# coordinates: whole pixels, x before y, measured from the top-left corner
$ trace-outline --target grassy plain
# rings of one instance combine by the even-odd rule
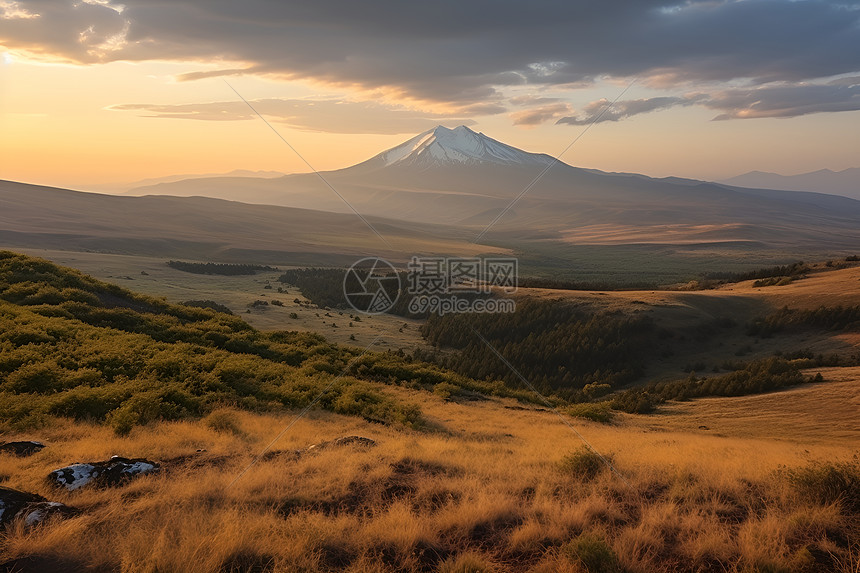
[[[425,424],[419,429],[370,423],[359,418],[312,410],[272,445],[272,440],[297,417],[298,411],[254,412],[219,409],[201,420],[162,421],[134,427],[123,437],[104,425],[56,418],[43,427],[0,435],[0,440],[41,439],[49,446],[29,459],[0,456],[0,484],[34,492],[81,509],[80,515],[30,528],[18,523],[0,536],[0,571],[275,571],[371,571],[639,573],[719,572],[723,573],[860,572],[860,367],[820,368],[826,382],[763,395],[666,403],[653,415],[616,414],[609,424],[584,420],[512,400],[466,395],[453,399],[427,391],[377,383],[373,389],[400,402],[419,402]],[[741,320],[786,305],[812,309],[822,304],[859,304],[860,269],[854,267],[817,273],[788,285],[757,289],[744,282],[710,291],[595,293],[527,290],[520,295],[569,299],[580,304],[629,312],[649,312],[680,331],[694,332],[703,319],[725,317]],[[210,298],[240,312],[259,297],[293,299],[263,287],[275,276],[202,277],[168,269],[160,259],[121,258],[117,255],[36,253],[126,287],[175,301]],[[159,460],[165,471],[113,489],[54,490],[43,480],[49,471],[74,462],[106,459],[113,454]],[[749,356],[805,346],[846,355],[858,351],[858,336],[849,332],[803,332],[751,342]],[[324,332],[316,309],[299,321],[281,316],[290,309],[273,308],[240,316],[264,329],[301,327]],[[329,447],[307,452],[306,447],[350,434],[375,439],[376,446]],[[708,365],[736,354],[735,331],[709,345]],[[398,332],[402,318],[361,320],[368,336],[389,319],[397,335],[418,337],[416,328]],[[680,357],[670,357],[662,367],[678,376]],[[677,348],[697,348],[693,337]]]
[[[815,462],[848,462],[857,449],[856,433],[843,430],[844,418],[810,428],[808,424],[768,427],[771,420],[795,415],[784,392],[754,403],[763,424],[732,422],[728,429],[716,424],[746,410],[747,397],[669,406],[660,418],[626,415],[611,425],[574,420],[575,429],[611,462],[618,476],[598,464],[593,473],[577,473],[582,441],[552,412],[529,409],[505,400],[455,403],[427,393],[421,405],[436,431],[426,432],[389,428],[327,413],[314,413],[299,421],[271,450],[284,454],[251,464],[295,413],[262,415],[231,411],[234,427],[217,431],[204,422],[161,423],[134,429],[128,437],[118,437],[101,425],[61,423],[38,433],[50,446],[31,459],[0,458],[0,472],[7,486],[38,492],[83,510],[81,516],[32,529],[14,528],[0,543],[2,559],[55,565],[55,570],[194,571],[667,571],[821,571],[856,572],[858,515],[840,500],[810,494],[795,482],[787,468],[804,468]],[[75,461],[104,458],[113,454],[145,456],[165,461],[168,470],[159,476],[143,478],[123,488],[62,493],[51,490],[42,479],[52,468]],[[849,379],[814,400],[826,412],[860,398],[855,370]],[[363,435],[377,440],[377,446],[333,448],[296,456],[292,451],[342,435]],[[690,419],[706,420],[716,432],[690,428]],[[191,453],[191,460],[169,462]],[[3,438],[32,438],[23,434]]]

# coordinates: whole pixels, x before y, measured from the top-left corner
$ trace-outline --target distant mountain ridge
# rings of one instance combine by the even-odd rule
[[[148,178],[127,184],[129,188],[133,188],[161,183],[166,183],[173,182],[185,179],[198,178],[233,177],[245,177],[268,178],[282,177],[287,174],[281,172],[260,170],[256,171],[241,169],[237,169],[226,173],[212,173],[193,175],[175,175],[156,178]]]
[[[260,178],[265,179],[285,176],[284,172],[260,170],[256,171],[241,169],[237,169],[226,173],[182,174],[171,175],[160,177],[148,178],[137,181],[116,183],[83,185],[81,190],[104,193],[124,193],[135,194],[134,190],[139,187],[146,187],[163,183],[172,183],[192,179],[202,179],[228,177]]]
[[[826,169],[795,175],[787,175],[758,171],[752,171],[720,182],[727,184],[744,187],[796,191],[805,191],[838,195],[860,200],[860,168],[850,168],[840,171],[834,171]]]

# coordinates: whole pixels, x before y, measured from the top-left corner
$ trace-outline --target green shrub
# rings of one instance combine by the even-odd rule
[[[586,403],[574,404],[565,411],[570,415],[576,417],[590,420],[595,422],[607,424],[612,421],[613,415],[610,409],[609,403],[605,402],[599,403]]]
[[[591,399],[598,398],[606,395],[611,393],[612,389],[611,385],[603,383],[590,383],[583,387],[583,393]]]
[[[108,413],[117,408],[132,392],[126,380],[109,387],[95,388],[84,386],[77,387],[50,397],[43,406],[49,414],[83,420],[103,421]]]
[[[442,382],[435,385],[433,389],[433,393],[441,397],[446,400],[450,399],[457,396],[460,392],[461,389],[457,386],[446,382]]]
[[[771,278],[776,277],[780,278],[785,277],[800,278],[811,270],[809,266],[801,261],[785,265],[777,266],[737,273],[711,273],[705,276],[711,279],[719,279],[729,282],[738,282],[750,280]]]
[[[615,553],[609,545],[599,536],[589,533],[584,533],[562,546],[562,553],[568,560],[584,569],[587,573],[621,573],[622,569]]]
[[[117,435],[122,436],[128,435],[135,425],[139,424],[139,417],[136,413],[129,409],[120,409],[112,412],[108,419],[108,423]]]
[[[584,446],[578,450],[564,457],[560,463],[560,468],[563,473],[574,477],[583,481],[589,481],[593,479],[605,469],[606,463],[603,457],[591,449]]]
[[[785,276],[777,276],[763,279],[757,280],[753,283],[753,288],[758,288],[772,286],[785,286],[790,284],[794,281],[793,277]]]
[[[742,368],[723,375],[699,378],[692,374],[686,379],[662,382],[653,382],[643,387],[630,389],[616,394],[611,401],[612,408],[631,413],[650,413],[655,405],[668,400],[685,400],[710,396],[739,396],[769,392],[813,381],[817,381],[819,377],[804,376],[800,369],[838,362],[838,358],[820,356],[812,360],[788,360],[778,357],[771,357],[746,363]]]
[[[643,415],[653,413],[661,399],[651,394],[646,390],[635,389],[622,392],[613,397],[610,403],[612,409],[632,414],[638,414]]]
[[[183,305],[191,307],[211,309],[217,312],[231,315],[234,313],[226,306],[211,300],[189,300],[181,303]]]
[[[841,306],[829,307],[822,306],[816,309],[810,309],[804,310],[785,307],[767,316],[754,319],[747,327],[747,334],[753,336],[768,337],[779,331],[790,329],[810,328],[833,331],[842,330],[850,330],[855,331],[860,329],[860,305],[845,307]]]
[[[177,400],[178,396],[168,391],[160,390],[146,392],[132,396],[122,403],[122,405],[107,416],[107,421],[117,434],[122,435],[128,434],[134,425],[143,425],[160,420],[174,420],[189,412],[181,402],[181,398]]]
[[[813,462],[805,467],[785,470],[785,474],[789,482],[799,494],[814,502],[838,503],[844,511],[856,516],[860,515],[860,454],[856,454],[852,460],[843,462]]]
[[[242,435],[243,433],[241,429],[236,422],[236,415],[234,411],[227,409],[219,409],[212,412],[204,419],[204,423],[210,428],[219,433],[231,433],[235,435]]]
[[[59,389],[61,377],[60,369],[55,361],[23,365],[15,371],[8,375],[5,382],[0,387],[5,390],[17,393],[30,393],[45,394],[53,392]]]

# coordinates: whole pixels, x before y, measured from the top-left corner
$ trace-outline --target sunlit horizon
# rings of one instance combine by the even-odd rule
[[[309,171],[303,161],[276,137],[258,117],[196,120],[197,111],[165,117],[156,110],[225,103],[235,112],[251,114],[230,87],[261,108],[261,112],[290,144],[318,171],[346,168],[400,143],[436,124],[451,126],[463,123],[493,138],[528,151],[557,155],[587,127],[580,125],[557,125],[553,120],[533,125],[516,125],[524,111],[512,106],[506,113],[463,113],[442,104],[309,78],[296,81],[267,74],[179,81],[181,75],[221,69],[222,64],[181,61],[112,62],[87,64],[61,63],[48,53],[34,57],[30,52],[6,51],[0,69],[0,107],[2,174],[3,179],[81,189],[119,187],[144,179],[187,174],[220,174],[237,170],[300,173]],[[860,148],[860,112],[818,113],[795,117],[715,120],[715,111],[693,106],[684,106],[594,125],[560,160],[572,165],[612,172],[634,172],[656,177],[677,176],[716,181],[752,171],[792,174],[857,167],[856,149]],[[523,102],[540,98],[564,102],[565,109],[584,109],[592,101],[616,99],[628,80],[605,78],[588,87],[504,87],[507,100]],[[266,114],[266,102],[285,99],[298,108],[293,118]],[[624,98],[656,98],[662,90],[638,79]],[[333,109],[344,108],[345,115],[324,120],[310,111],[321,102]],[[361,133],[372,129],[383,133]]]

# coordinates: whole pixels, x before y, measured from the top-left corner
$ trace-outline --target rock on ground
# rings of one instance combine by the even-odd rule
[[[21,457],[29,456],[39,452],[45,447],[45,444],[37,441],[16,441],[14,442],[8,442],[0,445],[0,453],[7,453]]]
[[[48,501],[44,497],[34,494],[8,488],[0,487],[0,526],[7,526],[17,519],[22,519],[27,526],[31,527],[37,525],[52,515],[68,516],[75,515],[77,511],[61,503]]]
[[[52,471],[47,478],[51,484],[73,491],[89,485],[105,487],[118,486],[136,477],[156,473],[161,470],[158,463],[141,458],[132,459],[115,456],[109,460],[101,462],[77,463]]]

